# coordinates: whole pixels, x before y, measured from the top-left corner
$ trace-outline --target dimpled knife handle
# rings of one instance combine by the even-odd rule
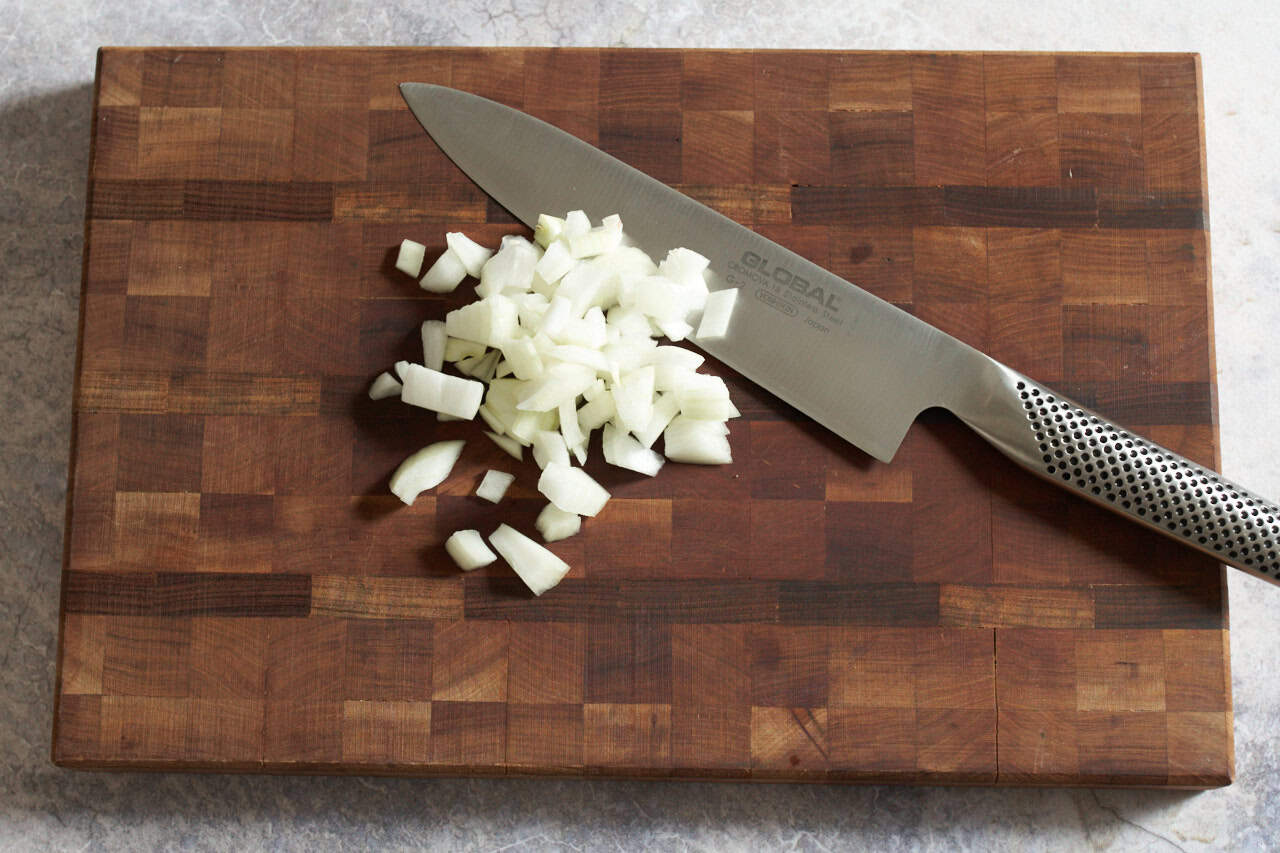
[[[970,394],[955,413],[1007,456],[1025,468],[1073,492],[1226,563],[1275,584],[1280,584],[1280,507],[1169,450],[1122,427],[993,360],[979,394]]]

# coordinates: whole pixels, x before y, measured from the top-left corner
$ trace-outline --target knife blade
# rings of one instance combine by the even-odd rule
[[[517,110],[466,92],[432,84],[402,83],[401,92],[414,115],[447,156],[482,189],[525,224],[532,226],[540,213],[583,209],[593,220],[619,213],[635,243],[653,256],[685,244],[709,258],[710,288],[740,288],[729,334],[717,340],[692,340],[702,349],[880,461],[889,463],[919,412],[934,406],[948,409],[1008,457],[1032,473],[1167,536],[1272,583],[1280,583],[1280,507],[1105,418],[564,131]]]

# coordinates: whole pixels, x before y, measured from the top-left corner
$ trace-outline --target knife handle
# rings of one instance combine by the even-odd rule
[[[1010,459],[1028,470],[1117,513],[1219,560],[1274,584],[1280,584],[1280,507],[1217,474],[1128,430],[992,359],[979,386],[948,407]]]

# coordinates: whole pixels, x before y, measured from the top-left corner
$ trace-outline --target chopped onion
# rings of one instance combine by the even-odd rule
[[[491,544],[535,595],[540,595],[557,584],[569,571],[569,565],[543,546],[505,524],[501,524],[488,538]]]
[[[445,323],[441,321],[427,320],[422,325],[421,332],[424,354],[423,366],[438,371],[443,369],[447,339]]]
[[[652,417],[654,390],[654,369],[652,364],[626,373],[612,391],[618,419],[626,431],[639,431],[647,427]]]
[[[606,463],[655,477],[665,462],[664,457],[641,444],[638,440],[627,433],[616,428],[611,422],[603,427],[603,452]]]
[[[512,438],[489,431],[483,433],[490,438],[497,446],[517,460],[523,460],[523,448],[521,444]]]
[[[690,374],[690,381],[675,391],[681,414],[691,419],[723,421],[729,419],[736,410],[730,401],[728,389],[723,380],[719,377],[702,374]]]
[[[434,443],[407,457],[392,475],[390,481],[390,491],[410,506],[420,493],[435,487],[445,480],[459,457],[465,443],[463,440],[448,440]]]
[[[448,335],[498,348],[511,338],[518,325],[518,310],[515,302],[502,294],[496,294],[447,313],[445,321]]]
[[[534,271],[544,284],[555,284],[577,264],[564,243],[558,241],[550,244],[536,265]]]
[[[482,404],[478,409],[478,414],[484,421],[496,434],[501,435],[505,432],[505,425],[496,417],[491,409],[486,404]]]
[[[406,365],[401,399],[407,403],[469,420],[475,416],[484,395],[485,386],[481,383],[452,376],[411,363]]]
[[[425,255],[426,246],[413,240],[405,239],[400,246],[396,262],[396,269],[408,275],[416,278],[419,274]]]
[[[560,237],[565,225],[565,220],[548,214],[540,214],[534,232],[535,241],[545,249]]]
[[[487,471],[476,491],[476,496],[494,503],[499,503],[516,476],[509,473],[491,469]]]
[[[569,454],[565,440],[560,433],[555,431],[543,430],[534,434],[532,440],[533,459],[540,469],[544,469],[550,463],[555,462],[566,466],[570,465]]]
[[[479,532],[473,529],[463,529],[454,532],[445,542],[446,551],[459,567],[465,571],[470,571],[495,562],[497,557],[484,541]]]
[[[482,343],[446,336],[446,343],[444,353],[444,361],[455,363],[469,357],[483,355],[487,347]]]
[[[547,465],[539,479],[538,490],[560,509],[582,515],[595,516],[603,507],[611,495],[583,470],[552,462]]]
[[[419,283],[424,290],[435,293],[452,293],[466,276],[468,271],[464,263],[452,248],[446,248],[424,275]]]
[[[447,246],[462,263],[468,275],[478,278],[482,271],[483,266],[494,253],[494,252],[477,244],[465,235],[459,232],[448,232],[446,236]]]
[[[539,531],[546,542],[558,541],[575,535],[581,530],[581,516],[561,510],[552,503],[548,503],[539,514],[535,521],[535,528]]]
[[[559,427],[565,446],[571,449],[576,447],[580,444],[585,444],[585,437],[580,427],[574,401],[567,400],[562,402],[558,408]]]
[[[478,296],[487,297],[508,291],[526,292],[532,284],[535,266],[539,261],[540,251],[521,236],[504,237],[501,249],[484,264],[476,291]]]
[[[401,392],[402,384],[388,372],[382,372],[374,381],[369,389],[368,394],[371,400],[379,400],[394,396],[398,396]]]
[[[678,416],[669,424],[664,433],[664,448],[666,457],[671,461],[700,464],[728,464],[732,462],[731,450],[727,437],[725,424],[719,421],[701,420]]]
[[[648,424],[642,429],[633,433],[638,442],[645,448],[651,448],[679,411],[679,404],[677,396],[673,393],[662,393],[657,396],[652,408],[652,414]]]
[[[532,338],[526,337],[511,339],[502,347],[502,352],[513,374],[517,379],[526,381],[536,379],[543,374],[543,365],[540,356]]]
[[[526,394],[517,402],[517,410],[541,412],[555,410],[566,400],[573,400],[593,384],[596,378],[595,371],[583,365],[562,363],[545,372],[540,378],[530,383]]]
[[[589,433],[593,430],[598,428],[615,416],[616,410],[612,393],[605,391],[589,401],[578,411],[578,419],[580,430],[584,433]]]
[[[709,340],[722,338],[727,334],[738,293],[737,288],[716,291],[708,295],[699,326],[695,338],[702,340]]]

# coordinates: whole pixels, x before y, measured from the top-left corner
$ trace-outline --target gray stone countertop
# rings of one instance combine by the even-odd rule
[[[60,564],[94,53],[103,44],[421,44],[1196,51],[1203,55],[1212,220],[1212,263],[1224,473],[1265,495],[1280,496],[1280,373],[1275,334],[1280,322],[1280,8],[1271,0],[1229,0],[1216,6],[1184,0],[1047,2],[1030,5],[1010,0],[782,3],[777,0],[635,0],[614,4],[598,0],[443,0],[437,3],[356,0],[257,4],[233,0],[120,3],[107,0],[8,0],[0,5],[0,280],[5,308],[0,314],[0,765],[0,849],[607,849],[793,849],[1280,850],[1280,675],[1272,643],[1280,626],[1280,590],[1233,571],[1230,584],[1237,779],[1230,788],[1202,793],[1073,789],[1024,790],[498,780],[416,780],[81,773],[56,769],[49,760]]]

